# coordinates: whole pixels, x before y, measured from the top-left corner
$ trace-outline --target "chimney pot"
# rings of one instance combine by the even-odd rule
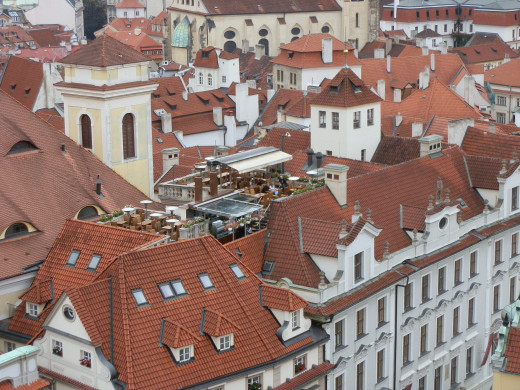
[[[210,179],[210,196],[212,197],[216,197],[218,194],[218,172],[214,171],[213,171],[209,173]]]
[[[321,152],[317,152],[319,153],[316,153],[316,158],[317,164],[316,168],[320,168],[322,163],[323,156]]]
[[[100,179],[100,175],[98,173],[96,183],[96,193],[99,197],[101,194],[101,187],[102,183]]]
[[[312,165],[312,157],[314,153],[313,149],[311,148],[310,148],[306,151],[307,155],[307,166],[309,169]]]
[[[387,61],[386,67],[387,73],[391,73],[391,56],[387,55],[386,59]]]
[[[324,64],[331,64],[332,62],[332,58],[333,54],[332,49],[332,38],[323,38],[322,41],[322,60]]]

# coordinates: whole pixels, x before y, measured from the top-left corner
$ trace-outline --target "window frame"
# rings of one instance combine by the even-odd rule
[[[335,348],[343,347],[344,345],[344,320],[342,319],[343,320],[336,321],[335,326],[334,324],[335,336]]]
[[[75,267],[79,258],[81,254],[81,251],[79,250],[72,250],[67,260],[66,265],[73,267]]]
[[[220,336],[219,339],[219,351],[225,351],[231,349],[232,345],[233,345],[232,341],[232,337],[231,334],[226,334],[228,335]]]
[[[452,358],[450,362],[450,385],[452,386],[458,383],[457,381],[458,371],[458,356],[456,356]]]
[[[353,114],[353,128],[355,129],[357,129],[361,128],[361,111],[355,111]]]
[[[493,313],[498,313],[496,312],[500,311],[500,284],[496,284],[498,285],[493,286]]]
[[[462,283],[461,271],[462,267],[462,259],[460,258],[454,261],[454,285],[458,285],[458,284]]]
[[[511,210],[512,212],[518,210],[519,206],[519,186],[516,186],[511,188]]]
[[[474,326],[474,311],[475,301],[475,297],[473,297],[468,300],[468,327],[471,327],[473,324]]]
[[[326,128],[326,111],[321,111],[321,109],[318,113],[319,124],[319,128]]]
[[[370,126],[374,125],[374,110],[375,109],[371,108],[367,110],[367,125]]]
[[[496,265],[502,263],[502,239],[501,239],[494,241],[494,264]]]
[[[429,299],[430,301],[430,274],[427,274],[422,276],[421,281],[421,293],[422,301],[423,303],[428,301]]]
[[[39,313],[39,308],[38,304],[32,302],[28,302],[26,303],[27,307],[27,314],[34,317],[37,317]]]
[[[306,362],[307,362],[306,354],[293,358],[293,375],[298,375],[303,372],[307,370],[307,366]]]
[[[128,112],[123,116],[122,121],[122,144],[123,160],[127,160],[132,159],[137,157],[136,147],[135,124],[135,118],[133,114]]]
[[[149,304],[147,299],[142,288],[135,288],[137,289],[132,289],[131,292],[135,302],[138,307],[141,307]],[[144,300],[145,301],[141,301],[141,295]]]
[[[384,348],[376,352],[376,383],[378,383],[384,379],[385,377],[385,350]]]
[[[365,316],[366,308],[363,308],[356,311],[356,334],[357,338],[359,338],[365,335]]]
[[[291,327],[293,331],[299,329],[300,325],[300,309],[299,309],[292,312],[291,313]]]
[[[477,251],[472,251],[470,254],[470,277],[477,275],[477,261],[478,255]]]
[[[356,390],[364,390],[364,369],[365,361],[362,361],[356,365]]]
[[[452,325],[452,329],[453,337],[454,337],[459,334],[460,334],[460,306],[458,306],[453,309]]]
[[[446,266],[444,266],[438,269],[438,293],[439,295],[445,292],[446,292]]]
[[[519,232],[518,232],[511,234],[511,258],[512,258],[518,255],[518,244]]]
[[[438,346],[444,343],[444,319],[444,315],[443,315],[436,317],[436,345]]]
[[[204,290],[209,290],[215,287],[208,273],[203,273],[198,275],[199,280]],[[204,282],[207,281],[208,283]]]
[[[516,280],[517,276],[514,276],[510,278],[509,288],[510,302],[511,303],[515,302],[516,300]]]
[[[92,122],[90,116],[86,114],[82,114],[80,117],[80,134],[81,144],[84,148],[88,149],[92,149],[93,147],[92,126]]]
[[[332,112],[332,129],[335,130],[339,130],[339,112]]]
[[[472,370],[473,362],[473,346],[472,346],[466,349],[466,377],[471,376],[469,375],[473,374]]]
[[[355,254],[354,257],[354,280],[356,283],[364,279],[363,276],[363,268],[364,252],[362,251],[360,252]]]
[[[386,296],[385,296],[378,299],[378,326],[382,326],[381,325],[386,323]]]
[[[412,360],[410,360],[411,340],[411,334],[409,333],[405,335],[404,334],[402,341],[402,365],[404,366],[408,364]]]
[[[427,336],[428,332],[428,324],[425,324],[421,326],[420,331],[420,354],[421,356],[426,353],[428,352],[428,340]]]

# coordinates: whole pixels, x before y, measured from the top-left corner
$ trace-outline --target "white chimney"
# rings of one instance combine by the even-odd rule
[[[412,124],[412,137],[421,137],[423,132],[423,124],[419,122],[415,122],[413,123]]]
[[[242,51],[244,54],[248,52],[249,52],[249,41],[247,40],[242,40]]]
[[[387,61],[386,67],[387,73],[391,73],[391,58],[389,55],[386,57]]]
[[[172,166],[180,164],[179,163],[179,152],[180,152],[178,148],[172,147],[173,148],[169,148],[161,150],[162,155],[163,169],[163,173],[164,173],[169,170]]]
[[[182,93],[182,96],[183,100],[188,101],[188,92],[184,90]]]
[[[510,61],[510,57],[508,53],[506,53],[504,58],[503,63],[504,64]]]
[[[395,117],[395,125],[399,127],[402,122],[403,118],[400,113],[400,111]]]
[[[255,47],[255,59],[261,59],[264,55],[265,57],[265,46],[261,44],[256,44]]]
[[[142,31],[141,30],[140,28],[135,28],[134,33],[136,36],[140,35]]]
[[[401,102],[402,93],[401,89],[397,88],[394,88],[393,91],[393,101],[396,102]]]
[[[428,47],[424,46],[422,46],[422,54],[423,56],[427,56],[429,52],[429,51]]]
[[[441,151],[441,144],[443,137],[439,135],[432,135],[423,137],[418,140],[420,144],[420,157],[422,157]]]
[[[329,164],[325,166],[324,165],[323,169],[325,173],[325,183],[333,195],[340,206],[346,206],[347,202],[347,174],[349,167],[345,165],[335,164]]]
[[[161,128],[163,133],[171,133],[172,131],[172,118],[171,113],[166,113],[166,112],[161,115]]]
[[[475,102],[474,102],[475,80],[472,76],[464,76],[464,99],[466,103],[472,107],[474,106]]]
[[[377,83],[377,93],[381,98],[381,99],[385,100],[385,80],[378,80]]]
[[[442,55],[447,54],[447,44],[445,42],[441,42],[440,45],[439,44],[441,50],[440,50]]]
[[[183,140],[183,131],[179,130],[177,130],[173,132],[181,143]]]
[[[332,50],[332,38],[323,38],[322,41],[322,60],[324,64],[331,64],[333,55]]]
[[[214,123],[218,126],[222,126],[223,125],[222,108],[223,107],[213,107],[213,119]]]
[[[380,48],[374,50],[374,58],[377,59],[381,59],[385,57],[385,49],[381,48]]]
[[[496,130],[496,126],[495,122],[490,122],[488,128],[488,132],[492,134],[495,134]]]
[[[430,56],[430,66],[432,71],[435,72],[435,55],[432,53]]]
[[[448,143],[453,144],[457,144],[455,145],[461,146],[463,140],[466,134],[468,127],[474,127],[474,119],[470,118],[466,118],[464,119],[453,120],[448,122]]]
[[[226,127],[225,140],[225,145],[231,147],[235,146],[236,144],[236,126],[235,117],[232,111],[227,111],[224,116],[224,126]]]

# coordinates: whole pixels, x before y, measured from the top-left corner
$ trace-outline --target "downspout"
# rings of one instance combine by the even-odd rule
[[[113,366],[114,362],[114,345],[113,324],[113,293],[112,280],[112,276],[109,281],[109,293],[110,309],[109,307],[110,313],[110,361]]]
[[[395,292],[394,315],[394,353],[393,370],[394,384],[393,389],[397,389],[397,380],[396,376],[397,366],[397,318],[398,296],[398,288],[400,287],[405,288],[408,286],[409,282],[409,275],[406,275],[406,284],[402,285],[403,284],[396,284],[395,287]]]

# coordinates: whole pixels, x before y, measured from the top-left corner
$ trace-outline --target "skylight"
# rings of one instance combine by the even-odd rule
[[[270,274],[272,271],[274,266],[274,262],[272,262],[266,261],[263,266],[262,272],[265,274]]]
[[[208,274],[206,273],[204,274],[202,274],[198,275],[202,285],[203,285],[204,289],[208,289],[214,287],[214,286]]]
[[[239,268],[238,264],[234,264],[230,265],[230,267],[233,272],[238,279],[244,278],[245,276],[241,269]]]
[[[148,303],[147,299],[146,298],[142,289],[136,289],[131,291],[134,298],[138,306],[140,306]]]
[[[67,265],[75,266],[81,252],[82,251],[74,250],[73,250],[70,255],[67,261]]]
[[[97,269],[97,268],[102,256],[98,254],[93,254],[87,268],[90,269],[94,270]]]
[[[164,299],[173,298],[173,297],[182,295],[186,294],[186,291],[182,283],[182,281],[178,280],[174,280],[176,281],[166,282],[162,283],[158,285],[158,287]]]

